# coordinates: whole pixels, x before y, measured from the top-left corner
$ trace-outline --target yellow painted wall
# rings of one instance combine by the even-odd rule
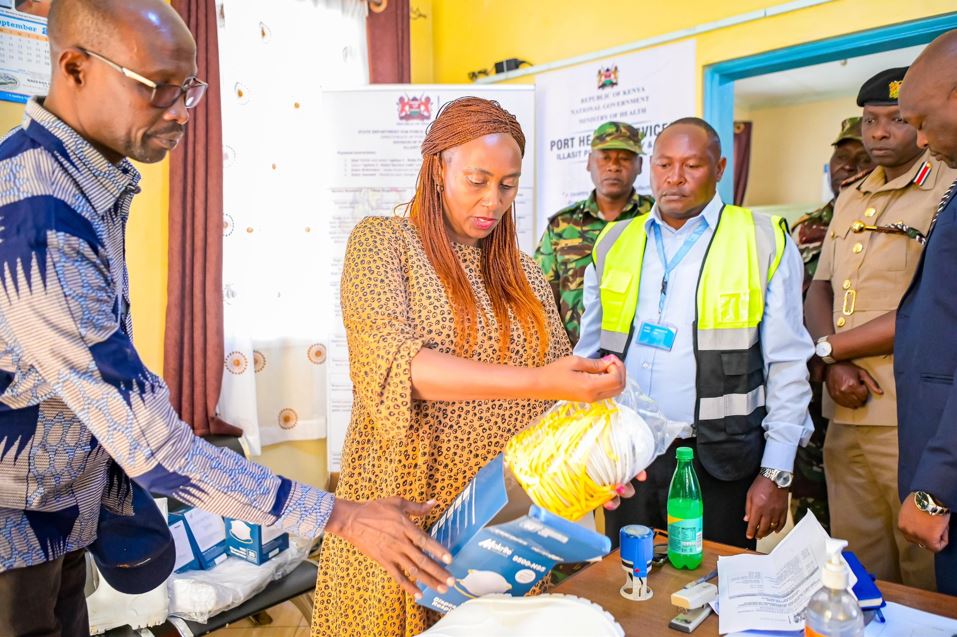
[[[0,101],[0,132],[5,133],[12,128],[18,125],[21,120],[23,112],[23,105],[5,101]]]
[[[839,124],[844,118],[861,114],[853,96],[795,104],[736,110],[735,119],[752,121],[753,125],[750,171],[744,204],[748,206],[761,206],[787,204],[819,204],[822,200],[822,174],[824,164],[828,162],[832,151],[831,143],[838,132]]]
[[[647,0],[604,0],[598,4],[575,0],[476,0],[472,2],[457,0],[432,0],[433,25],[432,32],[433,80],[442,83],[466,83],[468,71],[491,67],[497,60],[514,57],[541,64],[614,46],[763,8],[783,4],[782,0],[687,0],[677,3],[654,3]],[[835,0],[829,3],[697,36],[697,61],[699,69],[709,64],[825,38],[955,11],[954,0]],[[415,30],[413,34],[413,58],[425,59],[430,45],[415,38],[428,35]],[[515,81],[534,82],[533,75]]]
[[[412,0],[410,5],[411,79],[412,83],[432,83],[434,79],[434,60],[432,43],[433,39],[433,0]]]
[[[167,297],[168,245],[169,169],[168,160],[149,165],[136,164],[142,175],[141,185],[142,191],[134,200],[127,232],[127,261],[130,278],[131,309],[134,322],[134,337],[137,349],[148,367],[156,373],[162,375],[166,303]]]

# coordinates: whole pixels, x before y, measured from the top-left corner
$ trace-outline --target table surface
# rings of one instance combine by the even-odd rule
[[[573,575],[554,588],[551,592],[575,595],[597,603],[612,615],[628,635],[666,635],[675,637],[681,633],[667,629],[668,622],[678,614],[678,610],[670,603],[670,595],[695,579],[708,573],[716,567],[718,557],[740,554],[746,550],[705,541],[703,562],[696,571],[677,570],[667,563],[662,567],[655,567],[649,578],[649,585],[654,593],[653,599],[641,602],[627,600],[620,595],[619,590],[626,578],[617,550],[598,562]],[[887,601],[951,618],[957,619],[957,598],[878,580],[878,587]],[[718,634],[718,617],[712,613],[694,633],[700,636]]]

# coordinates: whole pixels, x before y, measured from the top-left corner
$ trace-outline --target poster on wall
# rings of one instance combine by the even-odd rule
[[[586,198],[593,188],[586,166],[593,131],[602,123],[614,120],[631,124],[644,133],[643,148],[648,155],[657,135],[670,121],[696,113],[696,61],[694,40],[689,40],[583,64],[538,75],[536,79],[538,180],[536,184],[538,227],[544,229],[548,217],[573,202]],[[635,186],[639,193],[650,194],[647,157]]]
[[[327,375],[328,388],[327,441],[330,471],[340,470],[341,452],[351,415],[352,395],[346,340],[339,304],[339,284],[347,240],[354,226],[366,216],[401,214],[413,195],[422,160],[420,150],[427,128],[443,104],[457,98],[471,95],[495,100],[516,116],[526,136],[526,150],[516,202],[516,214],[520,248],[526,252],[533,252],[537,234],[534,209],[535,159],[535,92],[532,86],[489,87],[442,85],[376,85],[353,90],[323,91],[324,143],[326,181],[324,206],[329,212],[324,215],[327,252],[330,256],[325,296],[330,299],[332,312]]]
[[[32,96],[47,94],[51,69],[46,17],[50,6],[49,0],[0,0],[0,100],[24,103]]]

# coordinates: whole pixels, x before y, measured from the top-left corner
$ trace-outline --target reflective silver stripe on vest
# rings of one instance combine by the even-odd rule
[[[730,394],[720,397],[700,398],[699,405],[699,420],[718,420],[735,416],[747,416],[765,404],[765,386],[761,385],[747,394]]]
[[[615,332],[603,329],[600,333],[600,340],[599,344],[601,349],[611,352],[620,353],[624,352],[626,348],[630,334]]]
[[[756,247],[759,261],[758,263],[760,276],[759,281],[769,282],[768,275],[770,268],[776,257],[776,242],[774,225],[770,216],[759,213],[751,213],[755,223]]]
[[[748,350],[758,342],[758,327],[751,328],[721,329],[700,329],[697,334],[699,350],[718,350],[722,351],[735,350]]]
[[[614,244],[628,226],[635,218],[616,223],[610,228],[606,234],[595,248],[595,257],[596,279],[598,281],[600,290],[601,281],[605,262],[608,253]]]

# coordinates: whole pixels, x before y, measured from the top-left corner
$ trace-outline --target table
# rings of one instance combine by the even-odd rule
[[[642,603],[625,599],[618,593],[627,576],[622,569],[618,550],[614,551],[597,563],[590,565],[567,579],[551,591],[585,598],[600,605],[616,619],[627,635],[677,637],[680,633],[667,628],[668,622],[679,612],[670,602],[670,595],[695,579],[708,573],[716,567],[718,557],[740,554],[746,550],[710,542],[704,542],[704,555],[702,565],[694,571],[677,570],[667,563],[662,567],[655,567],[649,578],[649,585],[654,593],[653,598]],[[957,598],[916,589],[888,582],[878,581],[878,586],[886,600],[946,617],[957,619]],[[718,634],[718,617],[712,613],[695,632],[699,637]]]

